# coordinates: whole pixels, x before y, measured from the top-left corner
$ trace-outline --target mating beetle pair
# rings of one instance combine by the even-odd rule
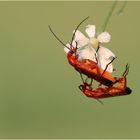
[[[126,77],[129,71],[129,67],[127,63],[126,68],[124,72],[120,78],[115,77],[111,74],[113,73],[108,72],[107,69],[111,63],[112,63],[115,58],[114,58],[107,64],[103,70],[98,64],[98,58],[95,53],[96,62],[92,60],[88,59],[84,59],[80,60],[77,58],[79,57],[77,51],[78,53],[78,42],[75,41],[75,46],[73,46],[73,42],[76,32],[79,27],[88,17],[87,17],[77,26],[73,34],[72,39],[69,45],[69,47],[62,42],[56,35],[53,31],[49,25],[49,28],[50,30],[59,42],[68,49],[67,57],[69,64],[75,68],[75,70],[79,72],[82,80],[82,84],[79,87],[80,90],[88,97],[90,97],[96,99],[112,97],[124,95],[127,95],[131,93],[131,90],[127,85]],[[100,85],[95,89],[92,88],[92,85],[93,79],[100,83]],[[89,83],[83,78],[82,74],[88,76],[86,77],[91,79],[91,82]],[[97,54],[99,49],[100,49],[99,45],[96,52]],[[116,86],[114,85],[119,84]],[[100,86],[103,85],[105,86]]]

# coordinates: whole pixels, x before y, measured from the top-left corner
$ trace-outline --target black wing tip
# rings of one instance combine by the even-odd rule
[[[132,89],[131,89],[128,87],[126,87],[126,91],[127,95],[131,94],[132,93]]]

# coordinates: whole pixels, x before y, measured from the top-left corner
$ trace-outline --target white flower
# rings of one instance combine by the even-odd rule
[[[87,25],[86,28],[85,32],[86,32],[89,38],[88,38],[82,33],[78,30],[76,32],[74,41],[75,40],[80,46],[84,46],[87,45],[91,47],[96,48],[101,44],[99,43],[107,43],[111,40],[111,36],[108,32],[104,32],[100,33],[97,37],[96,32],[96,26],[94,25]]]
[[[76,47],[76,43],[74,43],[75,42],[79,43],[77,48],[78,48],[77,52],[78,56],[78,60],[87,59],[89,59],[96,62],[95,54],[97,56],[98,60],[98,65],[103,69],[105,69],[107,64],[115,57],[114,53],[110,51],[110,50],[106,48],[101,46],[102,43],[108,43],[110,41],[111,37],[111,36],[108,32],[104,32],[100,33],[97,37],[96,33],[96,29],[95,25],[89,25],[87,26],[85,31],[88,36],[88,38],[82,33],[78,30],[76,31],[74,41],[73,40],[73,47]],[[112,62],[108,67],[107,69],[110,73],[113,72],[113,67]],[[96,53],[95,48],[96,48],[99,47],[98,54]],[[65,52],[67,53],[69,51],[65,46]],[[71,46],[67,44],[68,48],[69,47]]]

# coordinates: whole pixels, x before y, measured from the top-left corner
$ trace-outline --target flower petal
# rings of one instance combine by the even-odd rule
[[[86,37],[85,36],[85,35],[78,30],[77,30],[75,34],[74,42],[75,40],[80,46],[84,46],[87,45],[89,39]],[[73,30],[73,32],[74,32],[74,31]]]
[[[103,32],[100,34],[99,35],[97,38],[98,39],[100,43],[106,43],[110,42],[111,38],[111,35],[107,32]]]
[[[84,59],[89,59],[95,62],[96,62],[95,56],[96,52],[95,49],[88,46],[84,46],[86,47],[82,47],[82,50],[80,47],[80,50],[79,48],[77,52],[78,56],[78,60],[80,60],[80,61]]]
[[[107,48],[100,46],[99,50],[98,51],[99,66],[103,69],[105,69],[107,64],[110,63],[113,58],[114,56],[115,58],[115,54],[112,52]],[[106,71],[107,71],[111,73],[113,72],[113,67],[112,62],[108,67]]]
[[[88,25],[87,24],[86,29],[85,31],[90,38],[95,37],[96,27],[95,25]]]

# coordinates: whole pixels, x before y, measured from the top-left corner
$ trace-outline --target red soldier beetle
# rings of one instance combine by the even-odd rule
[[[82,78],[82,74],[84,74],[88,77],[92,79],[91,80],[95,79],[97,81],[102,84],[110,87],[117,83],[119,78],[113,76],[110,72],[106,71],[107,67],[112,63],[115,58],[111,59],[113,60],[111,61],[107,64],[105,69],[104,70],[99,67],[98,65],[98,61],[97,56],[96,58],[97,62],[91,61],[93,60],[85,59],[84,59],[81,61],[78,60],[77,49],[78,49],[77,46],[77,41],[76,43],[76,47],[73,46],[72,43],[74,39],[75,35],[76,32],[79,27],[83,22],[89,18],[88,16],[87,18],[86,18],[81,22],[80,23],[76,28],[73,34],[70,44],[70,48],[63,43],[57,36],[53,31],[49,25],[49,28],[50,30],[55,37],[62,45],[66,47],[69,51],[67,55],[67,58],[70,65],[72,65],[80,74]],[[99,50],[99,47],[98,46],[97,51]],[[94,55],[96,56],[96,54]]]
[[[96,99],[102,103],[100,100],[97,99],[106,98],[120,96],[132,94],[131,93],[132,90],[128,87],[125,85],[127,84],[126,77],[128,73],[129,69],[128,65],[126,65],[126,69],[121,78],[118,79],[118,86],[115,87],[114,85],[111,87],[102,87],[100,86],[95,89],[92,88],[92,85],[87,83],[88,82],[83,82],[83,84],[79,86],[79,89],[88,97]]]
[[[113,77],[113,75],[107,71],[104,70],[100,68],[99,67],[96,62],[93,61],[88,59],[83,59],[85,60],[80,61],[73,55],[75,52],[75,50],[71,49],[73,50],[70,50],[67,56],[69,64],[73,66],[80,74],[84,74],[89,77],[89,78],[94,79],[100,83],[105,85],[108,86],[112,86],[115,82],[116,84],[117,78],[115,77]]]

